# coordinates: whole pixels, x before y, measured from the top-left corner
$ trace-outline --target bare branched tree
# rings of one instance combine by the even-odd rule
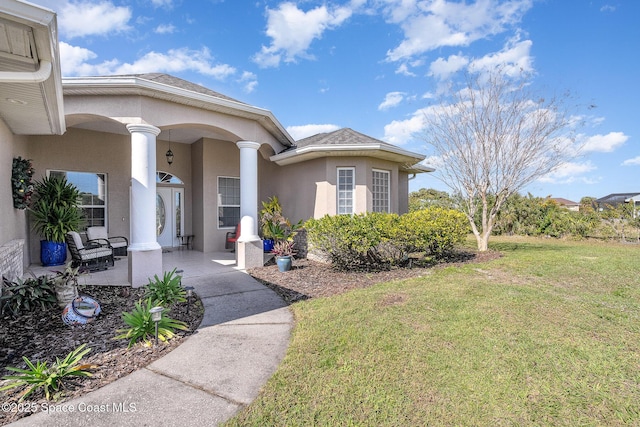
[[[520,78],[516,81],[498,69],[491,73],[473,76],[467,74],[466,85],[462,90],[450,91],[440,104],[429,109],[425,115],[426,127],[424,138],[434,149],[434,155],[439,158],[438,177],[461,198],[462,209],[468,218],[480,251],[487,250],[489,238],[499,211],[507,198],[535,180],[547,174],[577,155],[569,117],[563,103],[564,98],[534,98],[530,92],[527,78]]]

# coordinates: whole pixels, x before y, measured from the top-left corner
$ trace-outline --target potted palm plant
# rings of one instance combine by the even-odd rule
[[[67,254],[67,249],[65,241],[66,234],[79,228],[83,219],[82,213],[79,207],[80,191],[63,177],[45,177],[41,180],[34,183],[34,196],[30,209],[33,229],[44,238],[41,242],[41,261],[43,266],[61,265],[65,263]]]

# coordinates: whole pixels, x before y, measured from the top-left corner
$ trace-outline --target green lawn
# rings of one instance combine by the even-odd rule
[[[245,426],[378,425],[400,426],[419,425],[494,426],[550,425],[561,426],[640,425],[640,246],[515,238],[492,238],[492,248],[502,251],[505,257],[486,263],[436,269],[426,277],[384,284],[330,298],[305,301],[292,306],[297,322],[286,357],[257,400],[229,424]]]

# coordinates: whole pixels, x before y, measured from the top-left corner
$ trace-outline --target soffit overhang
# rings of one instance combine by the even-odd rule
[[[0,117],[14,134],[23,135],[63,134],[65,129],[56,16],[55,12],[42,7],[16,0],[3,0],[0,4]]]
[[[322,144],[318,145],[309,145],[285,151],[270,157],[270,160],[281,166],[293,164],[311,160],[318,158],[335,157],[369,157],[396,163],[400,165],[400,170],[412,173],[434,172],[434,169],[418,164],[426,158],[422,155],[381,143],[379,144],[358,144],[326,145]]]
[[[63,88],[65,96],[141,96],[161,100],[214,112],[247,119],[257,122],[282,145],[286,147],[293,145],[294,140],[275,117],[271,111],[232,100],[220,98],[133,76],[105,76],[103,77],[66,77],[62,79]]]

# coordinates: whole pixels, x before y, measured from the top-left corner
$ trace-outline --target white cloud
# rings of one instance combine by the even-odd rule
[[[165,7],[169,8],[173,6],[173,0],[151,0],[151,4],[152,3],[154,7]]]
[[[625,160],[622,164],[624,166],[640,166],[640,156],[637,157]]]
[[[298,140],[321,133],[328,133],[340,129],[340,126],[332,124],[308,124],[306,125],[294,126],[290,126],[286,128],[287,132],[295,139],[293,140]]]
[[[388,142],[397,145],[403,145],[410,141],[415,135],[425,130],[425,116],[431,108],[427,107],[416,111],[409,119],[401,120],[395,120],[384,126],[384,135],[383,139]]]
[[[416,74],[410,71],[407,64],[403,63],[396,69],[395,73],[407,76],[414,77],[416,76]]]
[[[397,106],[404,100],[406,94],[402,92],[390,92],[386,94],[385,99],[378,107],[378,110],[384,111]]]
[[[70,38],[94,35],[104,35],[126,31],[130,29],[129,22],[133,13],[129,7],[120,6],[116,6],[110,1],[105,1],[93,2],[89,1],[71,2],[65,2],[61,5],[59,1],[55,3],[55,10],[59,11],[58,16],[58,22],[61,33]]]
[[[466,66],[469,62],[468,58],[464,56],[460,55],[451,55],[446,59],[440,57],[435,61],[431,63],[428,75],[433,76],[441,80],[445,79],[451,75],[455,73]]]
[[[580,176],[598,169],[589,161],[581,163],[571,162],[566,162],[562,164],[552,172],[537,180],[544,183],[561,184],[568,184],[576,182],[591,183],[595,182],[589,177]]]
[[[106,61],[96,64],[91,64],[87,61],[98,58],[95,53],[87,49],[60,42],[60,52],[63,75],[69,76],[78,75],[86,75],[133,74],[153,72],[162,72],[175,73],[185,71],[194,71],[207,76],[222,80],[236,73],[236,68],[226,64],[212,64],[213,58],[208,49],[193,50],[188,48],[172,49],[164,53],[150,52],[131,63],[122,63],[117,60]]]
[[[472,61],[469,68],[477,72],[493,70],[498,66],[502,67],[503,72],[507,75],[513,77],[520,75],[523,72],[528,73],[533,71],[532,60],[530,53],[532,41],[528,40],[521,41],[517,40],[512,40],[499,52],[489,54],[483,57]]]
[[[258,85],[257,77],[253,72],[244,71],[241,76],[238,80],[239,83],[244,84],[244,91],[247,93],[252,93]]]
[[[171,34],[175,32],[176,31],[176,27],[174,25],[170,24],[160,24],[155,28],[154,32],[160,34]]]
[[[629,138],[629,137],[622,132],[611,132],[605,135],[595,135],[588,137],[582,147],[582,150],[586,152],[611,152],[623,145]]]
[[[427,2],[420,2],[413,0],[388,0],[385,12],[389,22],[399,24],[404,32],[404,40],[395,48],[387,52],[387,60],[392,61],[403,60],[444,46],[466,46],[475,41],[489,36],[499,34],[520,21],[525,12],[532,7],[533,0],[513,0],[509,1],[489,0],[478,0],[473,3],[438,0]]]
[[[306,12],[298,8],[294,3],[286,2],[279,5],[278,9],[267,9],[267,28],[266,33],[272,40],[269,46],[262,46],[262,50],[254,55],[253,59],[260,67],[277,67],[281,61],[290,62],[295,62],[297,58],[314,58],[307,51],[314,40],[321,38],[325,31],[339,26],[352,15],[352,10],[346,7],[341,7],[330,9],[323,5]]]

